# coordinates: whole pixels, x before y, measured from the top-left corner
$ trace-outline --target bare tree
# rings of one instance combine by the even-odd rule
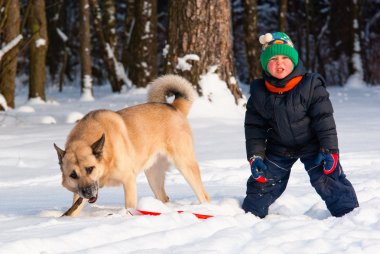
[[[0,3],[0,8],[4,13],[4,17],[2,14],[1,17],[0,22],[5,22],[0,27],[0,32],[3,30],[3,33],[0,33],[0,38],[0,42],[4,41],[4,44],[8,45],[8,48],[0,48],[0,93],[5,99],[7,105],[0,105],[0,110],[4,110],[6,106],[9,107],[14,108],[15,104],[14,102],[15,82],[17,66],[17,59],[18,49],[17,44],[20,39],[20,13],[19,8],[20,8],[18,0],[9,0],[5,9]]]
[[[135,22],[132,33],[129,50],[130,59],[128,59],[129,66],[128,67],[128,75],[132,82],[138,87],[144,87],[153,79],[157,76],[157,0],[142,0],[136,2],[135,11],[136,22]]]
[[[98,0],[90,0],[91,7],[94,14],[94,26],[96,34],[99,40],[100,47],[102,52],[102,58],[107,70],[108,74],[108,78],[110,82],[113,92],[120,92],[123,86],[127,84],[125,76],[124,69],[121,63],[117,59],[116,55],[111,46],[110,41],[105,40],[107,39],[105,35],[102,23],[102,12],[97,1]]]
[[[93,97],[92,75],[91,48],[91,42],[90,23],[90,19],[89,0],[80,0],[80,12],[81,16],[80,23],[80,48],[81,70],[81,86],[82,98],[89,99]]]
[[[330,31],[329,38],[331,49],[335,49],[339,48],[339,50],[331,50],[329,56],[332,66],[331,70],[328,74],[336,83],[340,84],[344,84],[349,76],[353,74],[355,69],[354,68],[353,57],[355,37],[355,31],[353,26],[354,20],[354,5],[353,1],[347,1],[344,8],[336,1],[332,1],[330,5],[330,14],[329,27]],[[350,24],[348,25],[341,25],[343,24]]]
[[[109,44],[112,50],[115,52],[117,40],[116,39],[116,14],[115,1],[113,0],[104,0],[103,16],[104,18],[104,31],[105,39]]]
[[[257,0],[244,0],[245,17],[244,24],[245,42],[246,46],[246,50],[249,67],[249,75],[251,80],[258,79],[261,75],[262,70],[259,59],[260,57],[258,38],[257,19],[258,15],[257,14]]]
[[[177,73],[188,79],[196,88],[199,94],[202,95],[202,90],[198,83],[202,74],[206,74],[212,67],[217,67],[217,73],[221,80],[225,81],[229,89],[235,98],[236,102],[243,96],[236,82],[233,62],[233,58],[231,32],[231,21],[230,4],[229,0],[213,0],[207,1],[185,0],[169,1],[169,30],[167,50],[166,71],[170,73]]]
[[[280,0],[279,7],[279,31],[286,32],[287,22],[287,14],[288,0]]]
[[[127,11],[125,16],[124,29],[123,47],[122,58],[122,62],[125,67],[129,66],[130,56],[129,50],[132,33],[136,21],[135,16],[135,0],[127,0]]]
[[[46,53],[48,45],[47,30],[47,25],[45,11],[45,0],[30,0],[30,12],[28,20],[29,27],[32,37],[30,48],[30,60],[29,67],[30,71],[29,90],[29,99],[34,98],[40,98],[45,101],[45,81],[46,77],[45,64]]]

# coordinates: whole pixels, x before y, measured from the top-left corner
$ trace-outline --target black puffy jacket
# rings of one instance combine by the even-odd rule
[[[338,142],[335,122],[333,116],[333,108],[326,89],[324,79],[318,73],[306,73],[301,61],[289,76],[282,80],[277,79],[264,73],[263,77],[276,87],[282,87],[291,79],[297,76],[303,76],[302,80],[292,89],[281,94],[270,92],[265,86],[263,79],[255,80],[250,87],[251,96],[248,101],[245,119],[245,130],[247,157],[248,159],[254,155],[264,156],[266,151],[282,156],[289,157],[300,157],[316,153],[321,149],[338,149]]]

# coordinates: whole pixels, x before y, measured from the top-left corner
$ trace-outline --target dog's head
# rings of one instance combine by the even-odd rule
[[[71,142],[65,150],[60,149],[55,143],[54,146],[57,152],[60,168],[62,172],[62,185],[69,190],[88,200],[92,203],[96,202],[98,194],[99,185],[99,181],[104,172],[103,159],[103,149],[105,141],[105,135],[103,134],[100,139],[99,139],[90,145],[85,143],[84,141],[77,141]]]

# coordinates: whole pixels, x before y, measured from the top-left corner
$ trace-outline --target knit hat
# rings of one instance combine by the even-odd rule
[[[289,36],[282,32],[274,32],[272,33],[267,33],[259,37],[259,40],[262,45],[262,52],[260,58],[261,64],[263,69],[268,73],[267,65],[269,61],[273,56],[278,55],[284,55],[290,58],[293,63],[293,69],[298,63],[298,53],[293,44]]]

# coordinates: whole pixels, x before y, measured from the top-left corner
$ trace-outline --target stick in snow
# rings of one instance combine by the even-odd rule
[[[83,201],[83,198],[81,197],[79,197],[76,201],[72,206],[73,207],[71,207],[60,217],[67,216],[71,216],[74,211],[80,206]]]

